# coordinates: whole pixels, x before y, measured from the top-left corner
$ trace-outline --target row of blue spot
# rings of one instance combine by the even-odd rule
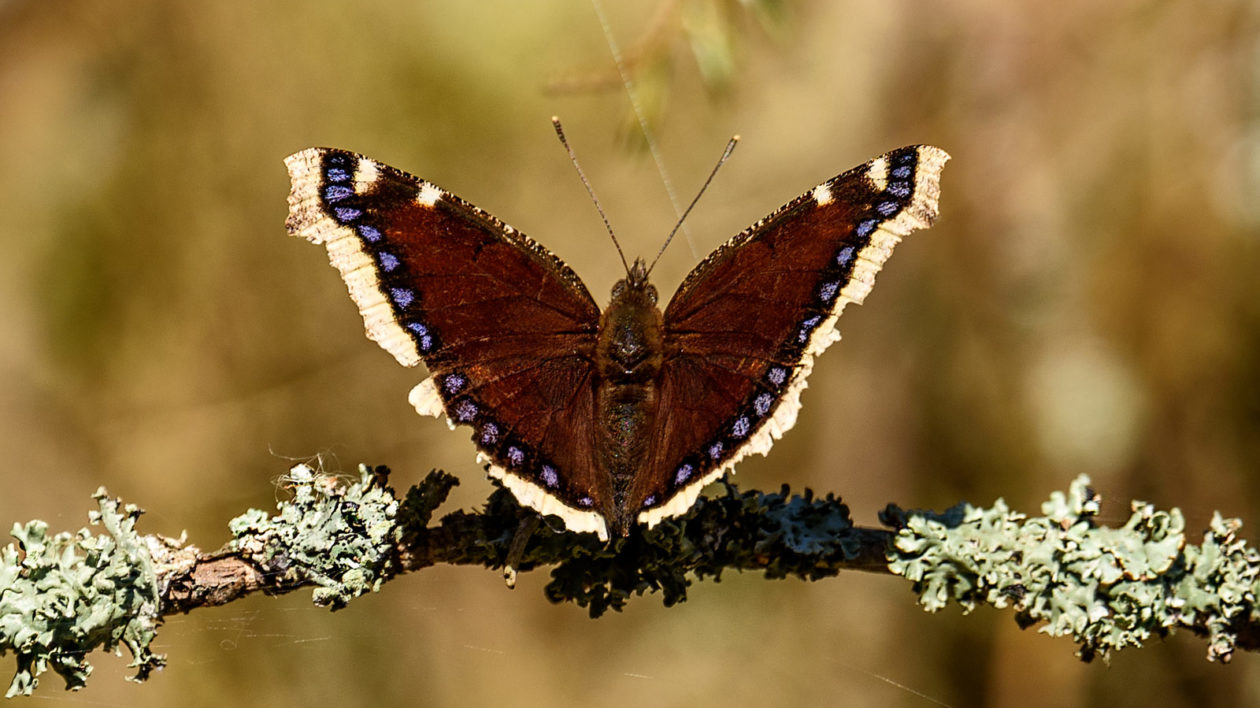
[[[680,487],[692,481],[699,472],[714,468],[748,438],[758,423],[767,417],[777,401],[784,394],[784,388],[791,376],[791,368],[774,364],[765,373],[765,382],[772,391],[759,391],[731,422],[723,427],[726,432],[708,444],[703,451],[703,459],[693,456],[678,466],[674,471],[672,481],[674,488]],[[655,502],[655,497],[649,497],[643,505],[648,506]]]
[[[359,158],[339,153],[325,153],[321,194],[325,211],[341,225],[353,228],[374,260],[383,292],[393,304],[397,321],[411,334],[421,354],[433,352],[439,345],[435,332],[418,317],[414,307],[419,301],[417,290],[400,283],[402,262],[397,255],[383,248],[384,236],[381,230],[365,218],[364,206],[351,185]],[[482,415],[478,404],[469,397],[459,395],[468,387],[468,380],[463,374],[456,372],[441,376],[441,390],[444,401],[450,401],[448,409],[456,422],[471,425],[477,430],[476,437],[481,448],[490,452],[515,474],[540,480],[547,489],[557,489],[560,483],[559,472],[553,464],[538,462],[536,471],[526,469],[530,456],[525,446],[515,442],[501,440],[500,426]],[[577,501],[579,506],[591,507],[594,502],[589,496]]]
[[[841,243],[834,260],[834,268],[826,270],[818,289],[818,299],[811,313],[803,318],[793,339],[785,344],[780,360],[798,358],[814,330],[827,317],[815,311],[830,312],[835,298],[849,280],[857,253],[869,243],[869,238],[881,224],[894,217],[907,206],[913,193],[913,179],[917,165],[917,149],[910,148],[891,155],[890,180],[883,191],[867,208],[877,215],[862,217],[853,229],[858,243]],[[765,419],[785,392],[784,387],[790,377],[790,368],[776,365],[766,370],[765,381],[774,392],[762,391],[756,393],[733,420],[723,427],[723,432],[703,449],[705,460],[695,455],[675,469],[672,481],[676,489],[696,478],[698,472],[716,467],[745,440],[760,421]],[[648,497],[645,507],[655,502],[655,497]]]
[[[873,209],[879,217],[866,216],[860,219],[853,229],[859,243],[842,243],[835,257],[835,272],[829,269],[818,289],[818,300],[813,310],[829,311],[836,296],[849,281],[857,253],[869,243],[869,238],[881,224],[893,218],[908,205],[913,192],[912,182],[917,165],[917,149],[909,148],[891,154],[890,180],[882,193],[875,198]],[[816,314],[805,315],[799,326],[794,343],[789,344],[788,349],[804,346],[808,341],[813,331],[825,318]]]
[[[411,309],[417,301],[417,291],[404,285],[385,285],[387,280],[397,280],[401,273],[402,262],[396,254],[383,248],[384,237],[380,229],[366,219],[361,197],[356,195],[352,182],[359,158],[343,153],[325,152],[322,168],[321,196],[325,212],[341,225],[353,228],[368,252],[372,255],[384,293],[393,304],[396,319],[411,335],[421,354],[433,353],[439,344],[436,335]]]
[[[469,384],[468,378],[460,372],[452,372],[439,376],[438,384],[444,400],[451,401],[449,409],[455,422],[472,426],[474,430],[474,441],[483,451],[487,452],[508,471],[523,478],[538,482],[548,490],[557,490],[560,485],[560,472],[554,465],[544,460],[535,459],[526,446],[503,435],[500,424],[484,415],[479,405],[465,393]],[[579,507],[591,507],[595,502],[587,495],[576,501]]]

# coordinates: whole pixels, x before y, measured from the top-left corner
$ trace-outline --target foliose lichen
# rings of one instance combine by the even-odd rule
[[[860,533],[853,527],[847,506],[832,494],[818,499],[810,490],[794,496],[785,485],[779,492],[741,491],[724,481],[724,492],[700,499],[687,513],[608,544],[587,544],[581,554],[571,554],[555,566],[545,593],[552,602],[573,602],[587,609],[593,619],[610,610],[621,611],[633,596],[659,592],[666,607],[685,601],[692,580],[719,580],[726,569],[761,571],[770,580],[794,576],[813,581],[835,575],[860,552]]]
[[[5,696],[30,695],[38,683],[39,676],[50,668],[63,677],[69,689],[82,687],[92,669],[85,656],[99,647],[114,652],[120,643],[129,649],[137,672],[133,679],[141,681],[164,664],[164,658],[149,651],[160,618],[158,582],[148,552],[134,526],[142,510],[109,497],[102,488],[94,496],[99,508],[88,516],[93,526],[102,526],[107,533],[95,535],[87,527],[74,534],[64,532],[49,536],[47,524],[39,520],[13,526],[11,535],[19,541],[0,550],[0,656],[10,651],[17,655],[17,670]]]
[[[310,582],[317,586],[312,597],[317,605],[340,609],[355,597],[377,590],[392,571],[396,545],[401,533],[397,521],[398,503],[393,491],[385,483],[385,469],[360,466],[358,480],[347,485],[335,477],[320,474],[306,465],[297,465],[285,479],[293,497],[278,504],[279,513],[273,516],[254,508],[228,522],[234,538],[228,546],[272,573],[276,583]]]
[[[1236,536],[1241,523],[1215,516],[1200,546],[1187,543],[1184,518],[1179,510],[1159,511],[1149,504],[1134,501],[1129,521],[1121,528],[1104,528],[1095,523],[1101,501],[1083,475],[1073,482],[1067,495],[1056,491],[1042,507],[1043,517],[1030,517],[1012,510],[1000,499],[988,510],[961,504],[954,514],[936,516],[901,512],[901,528],[889,554],[890,570],[911,580],[925,610],[936,611],[955,601],[967,612],[982,603],[999,608],[1014,607],[1020,626],[1040,625],[1038,630],[1053,636],[1071,636],[1080,646],[1078,656],[1087,661],[1184,627],[1210,636],[1209,660],[1228,661],[1237,645],[1239,628],[1257,622],[1256,599],[1260,574],[1260,554]]]

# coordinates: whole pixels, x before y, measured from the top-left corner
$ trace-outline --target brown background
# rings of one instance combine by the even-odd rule
[[[1253,2],[801,2],[768,30],[739,7],[691,1],[664,16],[655,62],[641,64],[639,78],[658,114],[659,148],[683,199],[690,196],[733,132],[745,139],[688,224],[695,250],[676,243],[653,276],[667,294],[704,253],[784,201],[840,171],[904,143],[931,142],[949,150],[939,225],[902,245],[867,303],[841,320],[845,340],[819,360],[797,428],[766,457],[744,463],[737,480],[746,487],[809,486],[842,494],[864,524],[887,502],[938,509],[963,499],[986,505],[999,495],[1028,512],[1079,472],[1093,475],[1110,521],[1123,522],[1130,497],[1182,508],[1196,536],[1216,508],[1256,529],[1260,455],[1260,19]],[[217,547],[228,519],[250,506],[269,508],[289,462],[320,454],[331,469],[387,462],[403,487],[434,466],[462,475],[454,507],[473,505],[489,491],[465,435],[412,413],[404,396],[424,372],[403,370],[361,334],[361,321],[321,250],[285,236],[286,154],[314,144],[355,149],[439,183],[554,248],[604,302],[620,266],[547,121],[559,113],[630,255],[654,253],[674,217],[652,160],[626,145],[627,96],[621,88],[556,96],[542,89],[555,78],[608,76],[609,52],[589,3],[17,2],[0,2],[0,523],[43,517],[59,530],[81,527],[97,485],[150,510],[142,528]],[[902,580],[857,574],[812,584],[735,575],[694,587],[689,603],[666,611],[651,597],[601,621],[542,599],[543,572],[524,576],[514,593],[484,569],[439,568],[399,580],[337,615],[311,607],[308,594],[250,600],[168,621],[158,639],[171,664],[144,687],[123,682],[124,661],[100,655],[90,687],[70,697],[49,674],[40,695],[95,705],[487,704],[740,705],[839,702],[854,705],[1238,705],[1260,701],[1260,656],[1242,655],[1226,668],[1204,662],[1205,643],[1184,635],[1089,666],[1076,662],[1070,643],[1017,629],[1008,612],[922,614]],[[726,92],[703,80],[688,39],[731,42]],[[646,33],[657,9],[626,4],[610,14],[623,46]],[[732,25],[713,34],[712,12],[729,12]]]

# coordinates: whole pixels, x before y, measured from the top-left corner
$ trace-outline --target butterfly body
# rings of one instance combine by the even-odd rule
[[[647,282],[646,268],[642,260],[637,260],[627,278],[617,282],[613,289],[611,302],[601,315],[595,354],[597,416],[600,425],[599,462],[610,483],[609,495],[596,501],[613,533],[625,533],[634,520],[631,511],[640,508],[643,498],[636,498],[633,482],[641,473],[658,417],[658,381],[665,354],[663,315],[657,305],[657,290]]]
[[[450,426],[469,426],[481,461],[524,503],[544,514],[556,514],[573,531],[624,534],[636,523],[652,524],[687,511],[703,487],[750,453],[763,454],[794,422],[815,356],[840,337],[833,327],[846,302],[861,302],[894,245],[910,231],[930,225],[936,213],[940,169],[949,156],[931,146],[909,146],[843,173],[790,202],[727,242],[693,270],[663,310],[641,259],[613,289],[610,303],[601,311],[578,277],[559,258],[508,225],[429,183],[351,152],[311,148],[286,159],[293,184],[288,225],[292,233],[325,246],[363,316],[368,335],[407,367],[423,362],[431,373],[408,398],[421,414],[445,416]]]

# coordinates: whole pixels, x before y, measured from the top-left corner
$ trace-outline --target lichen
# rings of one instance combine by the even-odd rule
[[[719,581],[725,569],[761,571],[771,580],[791,576],[814,580],[835,575],[859,554],[861,532],[853,527],[847,506],[831,494],[817,499],[809,489],[802,495],[792,495],[786,485],[778,492],[741,491],[724,481],[724,492],[700,499],[685,515],[666,520],[651,529],[636,529],[629,537],[606,544],[586,543],[581,552],[565,551],[566,557],[556,564],[545,592],[552,602],[573,602],[587,609],[593,619],[610,610],[621,611],[633,596],[659,591],[666,607],[685,601],[692,579]],[[577,541],[558,538],[553,541],[541,540],[526,557],[546,554],[548,543],[563,542],[573,547]]]
[[[1201,546],[1187,543],[1184,518],[1179,510],[1159,511],[1149,504],[1133,501],[1129,520],[1122,528],[1104,528],[1095,523],[1101,502],[1084,475],[1073,482],[1067,495],[1056,491],[1042,507],[1043,517],[1030,517],[1012,510],[1000,499],[989,509],[962,505],[944,516],[900,512],[900,530],[889,555],[890,571],[912,580],[925,610],[936,611],[955,601],[967,612],[982,604],[1015,608],[1020,626],[1039,625],[1039,630],[1052,636],[1070,636],[1081,646],[1078,654],[1084,661],[1167,634],[1180,626],[1209,634],[1209,660],[1228,661],[1238,642],[1238,628],[1258,620],[1255,602],[1260,572],[1260,555],[1235,535],[1242,523],[1215,516]]]
[[[164,664],[164,658],[149,651],[160,618],[157,580],[148,552],[134,527],[141,510],[111,498],[101,488],[94,496],[99,508],[88,516],[92,525],[104,527],[106,534],[94,535],[87,527],[74,534],[64,532],[49,536],[47,524],[39,520],[15,525],[11,534],[19,543],[0,550],[0,655],[11,651],[17,655],[17,670],[5,696],[30,695],[38,683],[39,676],[50,668],[63,677],[69,689],[82,687],[92,669],[85,656],[99,647],[112,652],[121,643],[133,654],[134,680],[141,681]]]
[[[1097,524],[1101,501],[1081,476],[1066,493],[1054,493],[1036,518],[1013,511],[1000,499],[989,509],[961,504],[942,513],[904,511],[892,505],[881,516],[895,530],[854,528],[846,504],[832,495],[742,492],[729,484],[682,515],[607,543],[534,517],[503,488],[493,493],[482,512],[454,512],[432,527],[429,521],[457,480],[435,471],[400,503],[386,483],[386,469],[362,467],[349,481],[298,465],[285,480],[291,495],[274,515],[252,509],[229,523],[234,538],[224,550],[204,556],[182,540],[135,534],[140,510],[98,492],[91,522],[105,531],[52,534],[40,520],[13,527],[18,543],[0,550],[0,652],[17,655],[17,671],[7,695],[30,694],[47,669],[61,674],[70,688],[82,687],[91,669],[85,658],[94,649],[129,648],[139,681],[164,662],[149,650],[162,614],[162,590],[188,583],[195,567],[227,561],[254,565],[240,594],[260,589],[279,593],[314,584],[314,602],[337,609],[398,573],[438,563],[471,564],[527,570],[551,565],[550,600],[583,605],[593,617],[622,608],[634,596],[658,592],[667,606],[684,601],[692,581],[719,578],[728,569],[815,580],[850,569],[889,570],[912,580],[923,607],[934,612],[953,602],[970,611],[981,604],[1014,609],[1017,621],[1051,635],[1073,637],[1086,661],[1185,627],[1209,638],[1208,659],[1227,662],[1237,648],[1257,649],[1260,554],[1237,536],[1241,523],[1215,515],[1199,546],[1187,542],[1183,515],[1136,501],[1126,525],[1110,529]]]
[[[317,473],[306,465],[297,465],[285,479],[293,497],[278,504],[279,513],[274,516],[253,508],[228,523],[234,538],[228,546],[270,573],[277,584],[309,582],[317,586],[312,597],[317,605],[340,609],[355,597],[377,590],[392,571],[396,545],[401,534],[396,518],[399,506],[392,490],[386,485],[384,468],[359,467],[359,481],[344,485],[336,478]]]

